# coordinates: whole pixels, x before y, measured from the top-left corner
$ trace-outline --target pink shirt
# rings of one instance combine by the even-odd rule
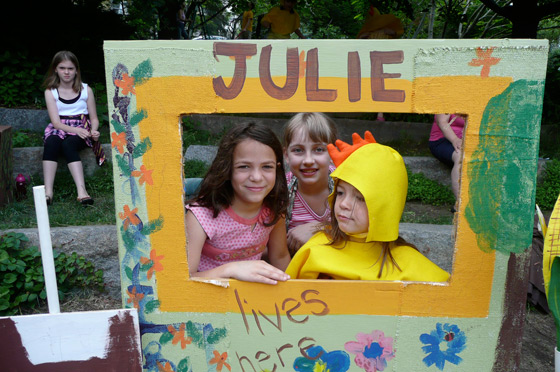
[[[208,237],[202,249],[198,271],[205,271],[222,265],[226,263],[235,261],[260,260],[268,242],[269,236],[274,226],[265,227],[263,223],[268,220],[270,213],[269,208],[263,207],[258,215],[251,219],[244,218],[236,214],[230,207],[220,212],[216,218],[212,217],[214,213],[211,209],[194,205],[186,205],[186,209],[190,210],[197,219]]]
[[[452,129],[458,138],[461,139],[463,135],[464,125],[465,127],[465,122],[463,118],[452,114],[450,117],[451,121],[455,116],[456,118],[451,125]],[[435,119],[431,131],[429,141],[436,141],[444,137],[444,136]]]
[[[326,207],[325,211],[323,215],[319,215],[313,211],[300,194],[299,191],[296,191],[292,209],[292,213],[290,222],[288,226],[288,230],[293,228],[299,225],[305,224],[311,222],[322,222],[330,220],[330,208],[326,199],[325,201]],[[293,172],[288,172],[286,175],[287,182],[289,185],[293,176]],[[329,171],[331,172],[335,170],[335,166],[329,166]]]

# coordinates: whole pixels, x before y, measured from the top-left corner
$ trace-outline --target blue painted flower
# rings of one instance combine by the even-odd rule
[[[302,357],[296,358],[293,365],[294,371],[311,372],[344,372],[348,370],[350,365],[350,360],[349,356],[346,352],[338,350],[327,353],[321,346],[314,346],[307,351],[308,356],[313,359]]]
[[[466,348],[466,337],[463,331],[462,331],[455,325],[436,323],[436,329],[427,334],[420,335],[420,340],[425,346],[421,347],[423,351],[428,354],[422,361],[429,367],[434,364],[435,364],[438,369],[443,370],[446,361],[458,365],[463,359],[457,355]]]

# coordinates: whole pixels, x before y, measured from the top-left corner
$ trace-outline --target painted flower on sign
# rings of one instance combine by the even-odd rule
[[[226,361],[228,356],[227,352],[225,352],[221,354],[216,350],[213,351],[214,357],[209,361],[209,365],[216,364],[216,371],[221,372],[222,368],[225,366],[230,372],[231,370],[231,366]]]
[[[447,323],[443,325],[440,323],[436,323],[436,329],[427,334],[420,335],[420,341],[426,345],[421,348],[428,355],[422,360],[428,367],[435,364],[438,369],[443,370],[446,361],[458,365],[463,359],[457,355],[466,348],[466,337],[463,331],[460,330],[457,325],[451,325]]]
[[[320,346],[314,346],[307,351],[307,355],[311,358],[301,357],[296,358],[293,366],[296,371],[309,372],[344,372],[348,370],[350,365],[350,360],[349,356],[346,352],[338,350],[337,351],[327,352]]]
[[[134,78],[129,76],[128,73],[123,73],[122,76],[122,80],[115,79],[114,82],[115,86],[116,86],[122,89],[122,94],[126,96],[130,93],[135,94],[134,82]]]
[[[385,337],[384,332],[379,330],[375,330],[369,334],[359,333],[356,336],[357,341],[350,341],[345,344],[345,348],[347,351],[356,355],[354,360],[357,366],[369,372],[383,371],[387,366],[387,362],[395,357],[395,352],[393,349],[393,339],[390,337]]]

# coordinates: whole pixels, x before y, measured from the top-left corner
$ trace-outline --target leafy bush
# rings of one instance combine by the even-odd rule
[[[547,163],[543,176],[540,182],[538,183],[536,193],[536,203],[542,210],[552,210],[560,192],[560,160],[556,159]]]
[[[26,130],[19,131],[13,131],[12,136],[12,144],[13,148],[30,147],[34,147],[43,146],[43,137],[42,133],[39,133]]]
[[[428,178],[423,173],[415,173],[413,174],[407,169],[409,184],[407,197],[407,201],[411,201],[415,200],[420,201],[425,204],[436,205],[445,205],[452,204],[456,201],[450,188]]]
[[[187,160],[184,164],[184,178],[203,178],[206,174],[208,167],[204,161],[198,160]]]
[[[558,103],[560,99],[560,94],[557,88],[560,83],[560,48],[556,48],[550,50],[547,69],[546,80],[543,102],[543,109],[542,120],[543,124],[548,124],[560,126],[560,107]]]
[[[37,308],[46,298],[46,293],[41,255],[37,247],[22,248],[22,243],[29,240],[24,234],[11,232],[0,236],[0,315],[12,315],[20,313],[25,308]],[[63,299],[66,294],[75,289],[82,288],[93,288],[104,291],[103,272],[99,270],[95,271],[93,264],[75,253],[68,255],[54,251],[54,258],[59,298]]]
[[[0,81],[3,81],[0,85],[0,106],[8,107],[12,107],[31,104],[37,107],[41,107],[43,103],[42,92],[40,88],[43,78],[43,74],[38,72],[41,67],[39,62],[29,57],[27,52],[12,52],[5,50],[0,56],[0,63],[3,67],[0,71]]]

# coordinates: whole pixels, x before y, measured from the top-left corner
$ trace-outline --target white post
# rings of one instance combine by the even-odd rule
[[[34,200],[39,234],[40,246],[47,298],[49,313],[54,314],[60,313],[60,309],[54,261],[50,231],[50,227],[46,201],[45,187],[43,185],[33,187]]]
[[[560,370],[560,353],[556,347],[555,349],[555,372],[559,372]]]

